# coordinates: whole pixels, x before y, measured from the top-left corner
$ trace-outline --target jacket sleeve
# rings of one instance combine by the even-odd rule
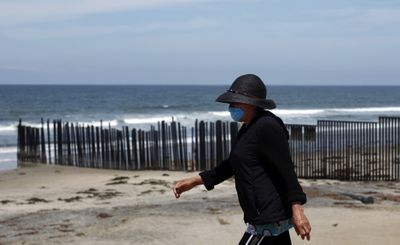
[[[198,174],[200,175],[207,190],[211,190],[215,187],[214,186],[220,183],[233,176],[233,171],[230,164],[229,159],[223,161],[213,169],[204,171]]]
[[[298,202],[302,204],[306,203],[307,199],[298,181],[297,176],[294,170],[294,165],[291,156],[285,130],[275,119],[266,117],[257,129],[258,147],[258,151],[261,155],[263,159],[266,159],[267,163],[274,165],[272,166],[281,177],[286,190],[289,203]]]

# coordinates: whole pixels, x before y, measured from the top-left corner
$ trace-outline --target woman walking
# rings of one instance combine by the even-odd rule
[[[214,186],[233,176],[235,180],[235,184],[240,205],[244,213],[244,218],[247,228],[239,244],[277,244],[282,245],[291,244],[289,229],[294,227],[297,233],[303,239],[310,240],[311,225],[304,213],[302,206],[306,201],[306,196],[301,187],[296,176],[288,145],[288,132],[281,119],[265,109],[272,109],[276,107],[274,101],[267,99],[267,90],[263,82],[257,75],[248,74],[239,77],[234,81],[229,90],[218,97],[217,102],[227,103],[233,120],[243,123],[229,157],[213,169],[202,172],[197,176],[180,180],[176,182],[173,189],[175,195],[178,199],[182,193],[191,189],[197,185],[203,184],[207,190],[212,190]]]

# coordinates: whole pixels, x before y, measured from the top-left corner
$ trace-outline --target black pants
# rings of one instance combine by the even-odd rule
[[[239,243],[239,245],[258,245],[256,244],[265,245],[290,245],[292,244],[290,238],[289,231],[287,231],[277,236],[269,236],[271,237],[263,236],[265,237],[259,236],[253,236],[250,234],[246,232]]]

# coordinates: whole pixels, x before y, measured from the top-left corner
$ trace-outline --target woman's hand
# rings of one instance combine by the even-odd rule
[[[189,190],[198,185],[203,184],[203,181],[200,176],[194,176],[194,177],[183,179],[176,182],[175,183],[173,188],[173,192],[174,192],[176,198],[179,198],[182,193]]]
[[[303,208],[301,204],[297,203],[293,203],[292,206],[292,214],[293,212],[292,220],[296,233],[301,236],[301,237],[303,241],[305,237],[309,242],[310,238],[311,226],[306,216],[305,216]]]

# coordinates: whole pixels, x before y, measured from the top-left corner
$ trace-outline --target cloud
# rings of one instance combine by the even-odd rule
[[[359,16],[360,19],[370,22],[379,23],[400,23],[400,8],[377,8],[373,9],[368,10],[364,13]]]
[[[124,0],[69,0],[65,1],[43,0],[30,1],[28,0],[8,0],[0,2],[0,21],[12,23],[21,23],[35,21],[42,21],[56,19],[70,18],[76,16],[90,14],[114,12],[133,10],[137,10],[150,9],[170,6],[195,4],[205,2],[208,0]]]
[[[400,35],[398,27],[400,24],[400,8],[342,8],[340,9],[325,9],[307,10],[302,13],[306,18],[295,20],[282,20],[273,22],[261,23],[259,25],[265,32],[275,36],[297,36],[312,37],[316,36],[339,37],[370,36],[378,37],[388,35]]]
[[[318,17],[328,19],[336,19],[344,21],[353,21],[375,23],[396,23],[400,22],[400,8],[398,7],[389,8],[385,7],[377,7],[373,8],[353,8],[331,9],[321,9],[310,11],[311,14]]]
[[[174,31],[187,31],[200,29],[215,26],[218,22],[200,16],[182,20],[166,21],[154,19],[145,22],[141,21],[127,24],[125,23],[109,23],[105,24],[79,21],[81,23],[71,22],[69,20],[95,14],[110,14],[126,11],[154,10],[174,6],[187,6],[209,2],[212,0],[115,0],[111,1],[107,0],[66,0],[62,1],[44,0],[31,1],[27,0],[7,0],[5,1],[0,1],[0,30],[0,36],[4,37],[19,38],[54,38],[85,37],[106,35],[118,33],[131,34],[165,30]]]
[[[16,38],[37,38],[41,39],[46,38],[59,38],[82,37],[87,37],[100,36],[114,34],[122,34],[127,35],[143,33],[167,31],[171,32],[178,31],[189,31],[215,27],[219,25],[218,21],[199,17],[195,18],[178,21],[165,21],[167,22],[153,21],[144,23],[127,25],[125,24],[121,25],[117,24],[113,25],[91,25],[89,26],[77,25],[57,26],[49,28],[35,27],[19,27],[15,29],[4,30],[0,31],[3,36]]]

